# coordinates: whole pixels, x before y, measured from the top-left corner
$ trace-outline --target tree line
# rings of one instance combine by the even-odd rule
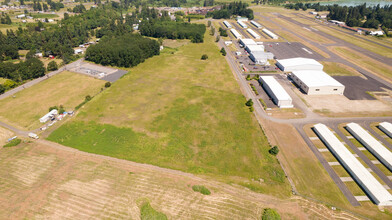
[[[93,62],[104,65],[108,65],[124,67],[131,67],[136,65],[142,62],[146,59],[155,55],[159,55],[159,43],[155,40],[143,37],[141,35],[137,34],[126,33],[126,34],[119,36],[106,36],[101,39],[99,44],[92,45],[87,49],[86,54],[86,59]]]
[[[314,9],[317,11],[329,11],[328,19],[337,20],[344,22],[351,27],[355,26],[367,28],[376,28],[376,30],[380,26],[384,28],[391,29],[392,27],[392,5],[386,5],[382,7],[380,5],[367,7],[366,3],[356,6],[351,6],[349,7],[345,6],[333,5],[321,6],[320,3],[313,4],[307,3],[298,3],[294,4],[289,4],[285,5],[286,8],[299,10],[300,9],[305,10],[310,9]]]
[[[234,15],[245,17],[249,19],[253,19],[254,17],[253,10],[249,9],[247,3],[243,3],[241,1],[237,2],[233,2],[228,4],[224,4],[220,10],[217,10],[210,12],[207,13],[207,17],[211,17],[215,19],[221,19],[223,18],[228,19],[232,17]]]

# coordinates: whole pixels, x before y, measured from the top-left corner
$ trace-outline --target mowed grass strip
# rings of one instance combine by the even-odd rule
[[[0,100],[0,120],[24,129],[34,129],[39,127],[40,125],[39,119],[48,112],[50,106],[63,105],[67,111],[67,109],[72,109],[83,101],[86,95],[95,95],[104,86],[104,81],[83,75],[70,72],[62,72],[31,87],[25,89],[17,93],[13,96]]]
[[[324,67],[323,71],[332,76],[357,76],[361,75],[359,72],[352,68],[344,64],[340,63],[330,62],[323,61],[320,63],[322,63]]]
[[[391,58],[392,56],[392,50],[388,49],[383,46],[367,41],[367,40],[354,37],[346,33],[338,31],[332,28],[330,28],[323,26],[315,26],[315,28],[334,37],[335,37],[350,43],[368,50],[374,53]]]
[[[251,179],[264,179],[263,183],[257,182],[259,191],[271,192],[270,187],[281,193],[287,193],[286,180],[276,158],[267,153],[270,147],[266,138],[255,119],[244,104],[246,100],[241,93],[224,57],[220,54],[212,36],[205,34],[205,43],[183,45],[174,54],[165,53],[149,59],[131,70],[131,73],[122,78],[87,104],[74,120],[68,122],[51,134],[49,140],[85,151],[145,163],[201,174],[209,174],[222,177],[235,176],[234,180],[247,181]],[[208,54],[208,60],[200,60],[201,54]]]
[[[330,47],[333,52],[347,60],[373,73],[390,81],[392,81],[392,67],[389,66],[383,63],[377,61],[368,57],[368,56],[355,52],[355,51],[345,47]]]

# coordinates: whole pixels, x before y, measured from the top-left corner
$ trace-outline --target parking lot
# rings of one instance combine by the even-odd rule
[[[373,100],[377,99],[375,98],[366,92],[373,91],[371,92],[378,91],[384,91],[383,88],[387,89],[392,90],[392,88],[389,87],[369,77],[366,79],[362,77],[356,76],[333,76],[334,80],[335,79],[341,83],[345,86],[344,96],[351,100]]]
[[[114,82],[120,78],[129,71],[121,70],[117,69],[94,64],[85,62],[84,62],[80,65],[69,70],[71,71],[83,74],[97,78],[107,81]]]
[[[319,54],[301,43],[297,42],[279,42],[273,43],[265,42],[264,45],[267,52],[272,52],[278,60],[279,59],[283,59],[299,57],[310,58],[317,60],[320,60],[324,58]]]

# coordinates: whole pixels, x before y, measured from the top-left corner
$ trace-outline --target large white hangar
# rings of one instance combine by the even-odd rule
[[[282,59],[278,59],[276,65],[283,71],[287,72],[291,72],[297,70],[323,70],[323,65],[315,60],[313,59],[298,57],[299,58]]]
[[[288,93],[285,90],[273,76],[260,76],[259,80],[262,85],[262,86],[267,92],[272,99],[275,104],[280,108],[291,108],[293,107],[292,103],[292,99]]]
[[[323,71],[315,70],[302,70],[300,71],[294,71],[290,74],[290,78],[308,95],[329,95],[334,94],[343,95],[344,89],[346,87]]]

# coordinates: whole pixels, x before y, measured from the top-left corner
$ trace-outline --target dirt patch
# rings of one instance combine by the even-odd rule
[[[10,131],[4,128],[0,127],[0,147],[1,147],[6,143],[7,139],[12,137],[13,136],[13,132]]]

